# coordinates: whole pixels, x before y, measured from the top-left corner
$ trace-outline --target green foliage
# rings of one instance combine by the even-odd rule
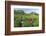
[[[14,13],[14,27],[20,27],[20,24],[23,20],[23,23],[21,25],[22,27],[35,27],[39,26],[39,18],[38,14],[33,12],[29,14],[24,13],[24,11],[22,10],[15,10]],[[32,23],[29,22],[30,17],[32,19]],[[33,25],[34,26],[32,26],[32,25]]]
[[[23,10],[14,10],[14,14],[25,14]]]

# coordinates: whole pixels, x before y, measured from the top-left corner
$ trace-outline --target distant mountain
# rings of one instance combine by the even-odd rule
[[[32,12],[29,14],[40,15],[38,13]]]
[[[23,10],[14,10],[14,14],[25,14]]]
[[[14,14],[27,14],[22,10],[14,10]],[[29,14],[40,15],[38,13],[32,12],[30,13]]]

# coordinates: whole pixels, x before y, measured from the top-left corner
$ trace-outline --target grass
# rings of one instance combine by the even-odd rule
[[[20,27],[21,24],[21,27],[35,27],[39,26],[39,16],[34,14],[23,14],[25,15],[19,14],[14,14],[14,27]],[[32,23],[29,22],[30,17],[32,19]],[[22,24],[21,22],[21,18],[23,22]]]

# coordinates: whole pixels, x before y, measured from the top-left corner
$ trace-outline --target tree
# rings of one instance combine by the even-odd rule
[[[38,15],[38,13],[32,12],[31,13],[31,14]]]
[[[14,10],[14,14],[25,14],[23,10]]]

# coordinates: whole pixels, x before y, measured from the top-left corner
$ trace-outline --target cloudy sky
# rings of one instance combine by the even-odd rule
[[[34,12],[39,14],[39,9],[35,9],[29,8],[15,8],[15,10],[22,10],[26,13],[28,14],[29,13]]]

